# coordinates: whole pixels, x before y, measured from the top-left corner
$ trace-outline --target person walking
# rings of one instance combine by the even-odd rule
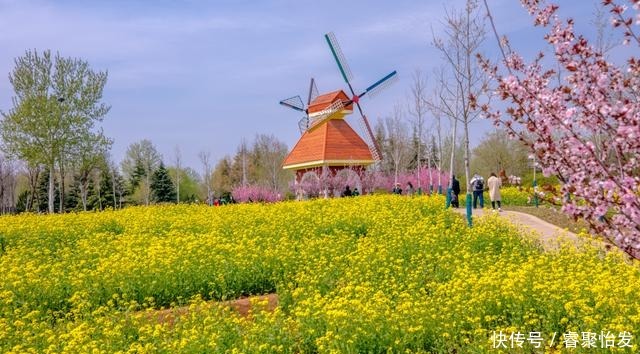
[[[479,200],[480,208],[484,208],[484,199],[483,195],[484,187],[484,181],[483,177],[476,173],[475,173],[473,177],[470,182],[471,187],[473,192],[473,208],[476,209]]]
[[[502,184],[501,179],[497,177],[495,173],[492,172],[488,180],[487,179],[487,183],[489,190],[489,194],[493,211],[497,210],[495,207],[497,203],[499,213],[502,211],[501,206],[501,196],[500,189]]]
[[[458,208],[459,206],[460,182],[456,179],[455,175],[452,175],[452,187],[451,204],[453,207]]]

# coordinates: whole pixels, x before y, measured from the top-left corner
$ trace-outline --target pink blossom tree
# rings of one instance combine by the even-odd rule
[[[550,29],[545,39],[553,47],[553,58],[544,58],[542,51],[530,64],[511,49],[506,39],[499,39],[503,55],[502,65],[495,66],[485,59],[480,58],[485,69],[495,80],[497,93],[507,106],[504,112],[493,106],[481,105],[484,112],[498,125],[505,127],[512,137],[517,137],[528,145],[543,168],[544,176],[555,175],[562,181],[562,196],[571,194],[572,198],[563,198],[563,211],[576,218],[582,218],[590,223],[593,230],[633,257],[640,259],[640,61],[632,55],[624,64],[616,64],[609,60],[584,37],[575,33],[572,20],[563,20],[556,14],[558,7],[541,0],[520,0],[534,18],[534,25]],[[637,47],[640,43],[635,26],[640,23],[640,0],[629,0],[630,7],[607,0],[602,2],[613,16],[612,27],[622,29],[625,44]],[[560,72],[545,65],[551,62]]]
[[[387,173],[369,170],[365,171],[359,175],[356,171],[348,169],[340,171],[334,175],[330,174],[326,174],[319,176],[313,174],[305,175],[298,184],[291,184],[290,187],[293,192],[302,191],[307,197],[318,197],[323,195],[324,188],[330,189],[330,195],[338,195],[344,190],[345,186],[350,185],[351,189],[358,188],[361,194],[369,194],[379,190],[385,190],[390,193],[396,182],[401,184],[404,190],[408,182],[412,183],[414,187],[418,185],[419,178],[423,181],[428,181],[430,175],[434,182],[439,180],[444,185],[448,185],[449,181],[449,172],[432,169],[423,166],[419,172],[416,170],[396,174],[394,170]],[[431,186],[434,188],[425,188],[426,193],[429,194],[432,189],[434,193],[438,190],[437,186]]]
[[[249,202],[265,202],[269,203],[283,200],[281,194],[271,188],[257,185],[247,185],[245,186],[238,186],[232,190],[232,194],[233,198],[238,202],[242,203]]]

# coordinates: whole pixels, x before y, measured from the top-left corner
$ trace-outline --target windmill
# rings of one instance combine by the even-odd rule
[[[359,121],[364,131],[363,138],[369,147],[374,160],[379,161],[381,157],[381,153],[375,141],[371,127],[366,116],[363,111],[359,102],[362,97],[368,94],[370,98],[380,92],[383,88],[387,87],[397,79],[397,73],[395,70],[368,87],[364,91],[359,94],[356,93],[351,83],[353,76],[342,51],[334,34],[331,32],[324,35],[344,80],[347,84],[352,95],[350,101],[342,103],[346,105],[355,103],[360,114],[361,120]]]
[[[398,77],[395,70],[368,87],[362,92],[357,94],[351,83],[352,76],[341,50],[333,34],[329,33],[325,37],[342,75],[349,88],[350,93],[340,89],[329,92],[318,94],[315,85],[315,80],[311,80],[306,105],[300,96],[294,96],[281,101],[280,104],[305,114],[298,124],[302,135],[285,158],[282,164],[283,169],[295,171],[296,183],[301,183],[308,174],[315,175],[316,179],[320,181],[320,176],[336,176],[339,172],[346,170],[356,173],[362,181],[366,167],[379,162],[381,154],[375,142],[371,128],[359,102],[364,95],[372,96]],[[360,114],[359,121],[361,128],[358,134],[344,118],[353,112],[354,105],[358,107]],[[325,195],[329,191],[325,189]]]

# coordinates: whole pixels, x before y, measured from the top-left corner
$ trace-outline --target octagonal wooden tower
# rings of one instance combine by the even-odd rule
[[[333,175],[343,169],[347,168],[361,174],[367,166],[373,164],[375,160],[368,145],[345,120],[345,116],[353,112],[353,103],[343,90],[339,90],[318,96],[309,104],[308,113],[311,125],[304,133],[283,162],[282,168],[296,171],[296,182],[300,182],[307,172],[314,172],[319,176],[327,171]],[[326,111],[336,106],[336,102],[340,108],[329,114]]]

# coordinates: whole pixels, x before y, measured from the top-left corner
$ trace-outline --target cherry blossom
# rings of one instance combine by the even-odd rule
[[[500,40],[505,54],[501,65],[496,65],[484,58],[480,58],[483,67],[494,80],[497,96],[507,105],[504,110],[486,104],[481,107],[487,117],[493,120],[496,125],[506,127],[512,137],[519,139],[530,147],[546,176],[556,175],[562,183],[561,194],[572,198],[557,198],[563,201],[563,211],[576,218],[581,218],[589,222],[594,232],[602,236],[633,257],[640,258],[640,164],[637,158],[640,150],[640,61],[632,56],[622,65],[607,60],[584,36],[575,33],[572,20],[562,20],[557,14],[558,6],[539,0],[520,0],[533,17],[534,25],[549,28],[545,39],[553,48],[553,58],[546,58],[542,51],[530,64],[510,48],[508,40]],[[610,0],[601,2],[612,15],[612,26],[622,31],[623,40],[630,45],[640,46],[640,40],[635,31],[639,20],[640,0],[628,0],[629,6]],[[557,66],[550,65],[552,60]]]

